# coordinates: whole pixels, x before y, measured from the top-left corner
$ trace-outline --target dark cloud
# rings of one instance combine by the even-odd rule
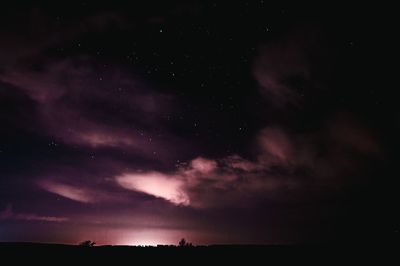
[[[311,28],[306,30],[298,30],[288,36],[284,36],[281,40],[277,40],[266,44],[259,47],[257,56],[254,62],[253,69],[253,75],[259,85],[261,93],[268,99],[270,103],[281,107],[288,104],[297,104],[304,97],[304,93],[299,88],[301,83],[305,83],[309,86],[313,86],[313,79],[310,66],[312,58],[312,53],[318,53],[318,50],[313,50],[318,42],[316,34]]]

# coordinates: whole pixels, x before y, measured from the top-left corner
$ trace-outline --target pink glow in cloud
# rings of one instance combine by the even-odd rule
[[[259,134],[258,138],[258,142],[261,147],[262,151],[262,155],[260,156],[266,157],[270,160],[276,159],[282,162],[288,161],[291,157],[293,152],[292,150],[293,148],[290,140],[286,134],[282,129],[275,127],[270,127],[262,130]]]
[[[227,156],[227,157],[223,159],[223,163],[227,165],[230,168],[239,170],[247,172],[254,171],[260,168],[258,164],[245,159],[240,156],[236,154],[235,155]]]
[[[60,136],[65,140],[71,143],[88,146],[96,148],[97,147],[128,147],[140,149],[143,143],[136,138],[134,134],[129,135],[125,130],[113,129],[106,126],[98,126],[97,129],[82,127],[77,129],[75,128],[70,128],[65,131],[58,134]]]
[[[233,205],[245,205],[258,199],[268,198],[282,199],[287,197],[288,191],[306,191],[308,187],[323,186],[328,189],[332,180],[336,180],[333,184],[344,174],[358,169],[357,154],[345,160],[341,159],[346,151],[332,148],[323,155],[318,155],[315,151],[321,146],[331,146],[333,142],[338,147],[344,146],[356,151],[365,151],[372,156],[377,149],[377,143],[371,138],[365,137],[366,133],[358,127],[345,124],[336,129],[339,133],[344,129],[348,132],[364,132],[359,140],[351,134],[345,138],[341,137],[331,136],[328,129],[322,130],[317,139],[312,141],[308,135],[292,135],[278,127],[267,127],[258,132],[257,141],[259,153],[255,161],[247,160],[237,155],[232,155],[216,160],[203,157],[198,157],[178,168],[174,173],[164,174],[152,171],[136,174],[129,173],[116,177],[116,181],[124,188],[143,192],[155,196],[163,198],[175,204],[181,204],[197,208],[206,208]],[[295,174],[299,169],[306,172],[307,176]],[[351,159],[351,164],[346,163]]]
[[[172,203],[179,205],[184,205],[199,208],[206,208],[232,204],[245,197],[249,197],[253,193],[263,193],[266,191],[276,189],[282,182],[278,181],[273,178],[260,178],[265,174],[260,166],[243,159],[237,156],[231,156],[217,161],[201,157],[195,158],[186,166],[181,167],[171,174],[164,174],[152,171],[141,173],[128,173],[115,177],[116,182],[124,188],[141,192],[168,200]]]
[[[239,170],[247,172],[249,172],[257,170],[259,167],[259,165],[258,164],[242,158],[242,157],[236,154],[228,156],[226,158],[222,159],[223,163],[224,164],[228,166],[230,168]]]
[[[81,188],[78,188],[73,186],[55,182],[51,181],[43,181],[39,183],[41,187],[49,192],[53,193],[72,200],[84,203],[92,203],[96,201],[96,200],[93,195],[87,191]]]
[[[192,169],[198,171],[202,173],[208,173],[213,171],[217,168],[217,164],[215,161],[201,157],[199,157],[191,161],[191,165]]]
[[[153,196],[165,199],[175,204],[189,205],[190,201],[187,195],[183,190],[183,182],[178,178],[165,175],[161,173],[155,172],[146,172],[148,173],[126,174],[116,177],[116,181],[124,188],[146,193]]]

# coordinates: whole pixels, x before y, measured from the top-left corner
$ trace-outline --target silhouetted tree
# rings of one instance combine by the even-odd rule
[[[183,237],[179,242],[179,247],[185,247],[186,245],[186,241]]]
[[[193,244],[191,242],[187,242],[183,237],[179,242],[179,247],[193,247]]]
[[[96,243],[90,240],[85,240],[87,241],[84,241],[78,244],[81,246],[88,247],[93,247]]]

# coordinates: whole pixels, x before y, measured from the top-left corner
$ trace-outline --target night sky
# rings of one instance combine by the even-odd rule
[[[196,244],[287,244],[380,241],[399,237],[397,164],[400,116],[393,86],[382,76],[386,51],[374,43],[383,40],[381,26],[374,17],[379,11],[373,8],[345,6],[306,7],[276,5],[265,1],[135,1],[129,5],[89,2],[18,5],[10,4],[0,9],[0,241],[19,241],[75,243],[88,239],[100,244],[142,245],[175,244],[183,237]]]

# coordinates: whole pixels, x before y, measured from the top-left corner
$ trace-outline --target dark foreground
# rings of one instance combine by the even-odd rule
[[[394,247],[375,246],[377,247],[365,246],[257,246],[222,245],[194,247],[144,247],[122,246],[106,246],[86,247],[70,245],[25,243],[0,243],[0,258],[14,263],[23,262],[39,262],[43,264],[69,264],[80,265],[84,262],[92,264],[112,263],[114,265],[119,262],[128,262],[133,265],[140,261],[149,264],[172,263],[176,265],[194,265],[207,263],[213,265],[217,263],[240,263],[245,265],[264,264],[271,262],[277,262],[285,264],[298,264],[304,262],[313,263],[321,265],[353,262],[357,265],[361,262],[394,262],[399,259],[400,250]]]

